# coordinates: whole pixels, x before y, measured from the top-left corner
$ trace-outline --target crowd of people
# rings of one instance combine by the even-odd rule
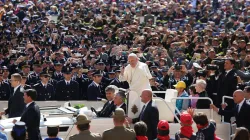
[[[80,100],[98,101],[105,98],[112,102],[106,104],[112,112],[97,112],[97,116],[107,116],[111,117],[116,108],[122,108],[127,111],[124,103],[125,93],[116,94],[114,103],[107,94],[109,85],[114,85],[120,88],[129,89],[140,94],[149,89],[156,91],[164,91],[168,89],[176,89],[179,97],[208,97],[212,99],[213,103],[200,99],[176,100],[176,108],[180,111],[186,110],[190,107],[200,109],[206,109],[211,108],[223,116],[226,122],[230,122],[231,116],[236,116],[236,123],[238,127],[245,126],[249,131],[250,125],[243,117],[249,117],[250,81],[250,71],[249,67],[250,61],[250,0],[233,1],[229,0],[220,1],[216,0],[179,0],[175,1],[171,0],[105,0],[101,1],[77,0],[60,0],[56,1],[44,0],[0,0],[0,100],[8,100],[8,108],[0,114],[12,117],[22,116],[25,106],[22,90],[34,89],[37,93],[36,101],[59,100],[57,101]],[[223,96],[232,96],[234,100],[226,99],[225,104],[221,104]],[[136,122],[142,119],[133,120],[126,118],[130,122]],[[155,94],[160,97],[165,98],[164,94]],[[150,98],[146,95],[143,99]],[[151,128],[156,128],[157,123]],[[152,126],[147,126],[149,130]],[[114,104],[113,108],[110,104]]]

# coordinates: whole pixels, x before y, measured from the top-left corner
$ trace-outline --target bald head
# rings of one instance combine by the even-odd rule
[[[128,61],[130,65],[132,68],[136,67],[138,60],[138,58],[136,54],[132,53],[130,55],[129,53],[128,60]]]
[[[148,101],[152,100],[152,91],[149,89],[145,89],[144,91],[143,89],[141,96],[141,100],[143,103],[147,103]]]
[[[243,99],[244,101],[244,92],[241,90],[236,90],[233,95],[234,102],[237,104],[239,104]]]

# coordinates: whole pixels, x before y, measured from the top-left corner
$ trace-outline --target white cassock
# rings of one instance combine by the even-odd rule
[[[150,78],[151,80],[152,76],[146,63],[138,62],[135,68],[133,68],[129,65],[125,67],[123,76],[120,75],[119,78],[120,81],[127,81],[129,84],[131,92],[130,92],[129,96],[128,111],[128,115],[130,118],[134,118],[138,117],[142,107],[143,106],[141,100],[140,101],[140,96],[143,90],[147,89],[151,89],[150,83],[149,80]],[[133,113],[131,110],[131,109],[135,104],[138,109],[138,111],[137,113]]]
[[[150,78],[151,80],[152,76],[147,65],[148,64],[143,63],[138,61],[138,62],[135,68],[132,68],[131,65],[127,65],[124,70],[124,74],[122,77],[120,74],[119,80],[122,81],[127,81],[129,84],[130,90],[133,91],[134,91],[140,95],[141,95],[141,92],[145,89],[151,89],[150,83],[149,80]]]

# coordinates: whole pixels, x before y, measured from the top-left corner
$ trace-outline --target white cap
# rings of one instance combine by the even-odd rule
[[[60,121],[54,120],[52,121],[46,121],[44,124],[45,126],[50,127],[57,127],[61,125],[63,123]]]
[[[202,68],[198,63],[194,62],[193,65],[195,68],[202,69]]]
[[[25,122],[19,121],[20,122],[16,122],[15,125],[21,126],[25,126],[26,125]]]

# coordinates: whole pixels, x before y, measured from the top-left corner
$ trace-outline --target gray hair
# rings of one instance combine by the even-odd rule
[[[125,102],[126,96],[124,91],[118,91],[120,92],[116,93],[116,97],[117,96],[121,97],[122,101]]]
[[[105,88],[105,92],[109,91],[115,94],[119,91],[118,87],[114,85],[110,85]]]
[[[202,89],[206,89],[207,84],[205,80],[201,79],[199,79],[196,81],[196,85],[199,85]]]

